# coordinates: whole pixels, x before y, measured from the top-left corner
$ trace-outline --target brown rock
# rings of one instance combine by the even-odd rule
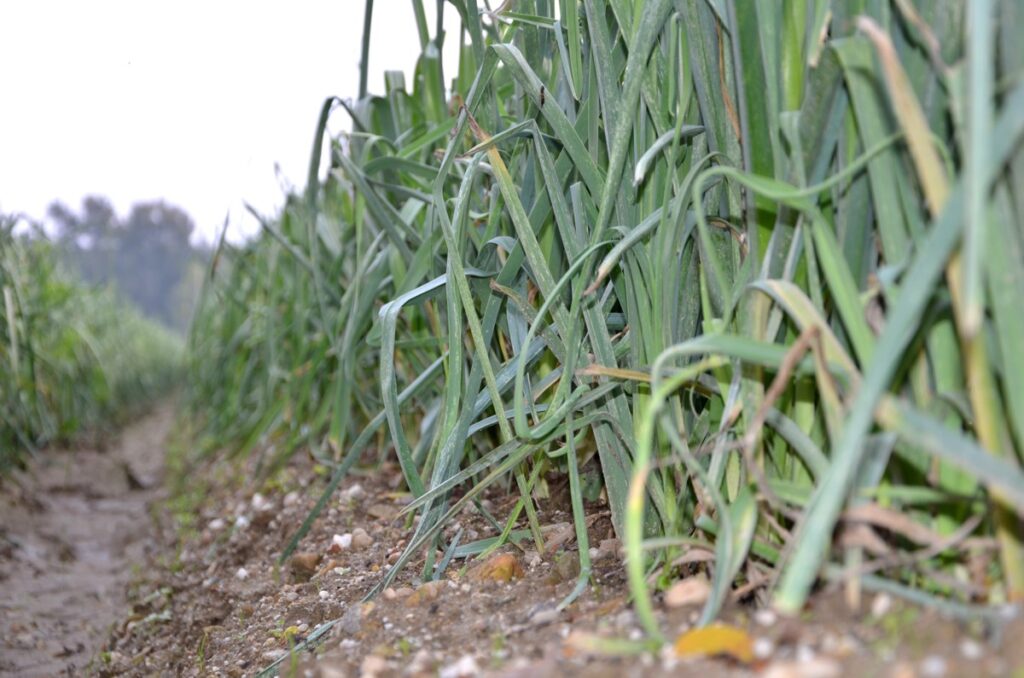
[[[546,582],[550,584],[555,585],[565,581],[570,581],[576,579],[580,572],[578,555],[573,552],[564,551],[555,554],[553,561],[553,567],[546,578]]]
[[[415,607],[420,605],[425,602],[436,600],[439,596],[445,585],[443,581],[434,581],[430,582],[426,582],[406,597],[405,605],[411,607]]]
[[[510,553],[503,553],[494,555],[470,570],[467,575],[470,580],[479,581],[508,582],[516,578],[523,578],[524,570],[515,555]]]
[[[376,503],[367,508],[367,513],[373,517],[387,521],[393,520],[398,514],[398,508],[392,505],[383,503]]]
[[[353,530],[352,537],[352,545],[354,549],[359,550],[367,548],[373,544],[373,538],[362,528],[360,527]]]
[[[393,665],[385,658],[381,656],[371,654],[365,657],[361,665],[361,676],[364,678],[373,678],[385,675],[391,672]]]
[[[388,600],[395,600],[408,597],[414,592],[410,587],[400,587],[396,589],[389,587],[384,590],[383,593],[384,598]]]
[[[670,608],[676,608],[691,605],[698,605],[704,603],[710,595],[710,586],[706,578],[702,576],[693,576],[674,583],[666,592],[664,596],[665,605]]]
[[[321,558],[320,554],[312,552],[302,552],[294,554],[290,560],[290,566],[295,579],[301,581],[306,581],[315,573]]]
[[[263,528],[267,527],[277,514],[277,511],[272,507],[264,507],[254,511],[251,521],[252,525]]]
[[[601,539],[599,547],[599,555],[597,559],[616,557],[620,556],[621,547],[621,543],[619,539],[615,538],[609,538],[607,539]]]

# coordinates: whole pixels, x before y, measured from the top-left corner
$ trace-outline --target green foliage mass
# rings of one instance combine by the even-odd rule
[[[89,288],[61,270],[55,250],[45,239],[14,234],[15,220],[5,218],[0,224],[0,424],[0,473],[23,460],[23,455],[51,443],[68,441],[83,431],[110,430],[127,416],[140,410],[175,383],[181,372],[182,341],[107,290]]]
[[[806,2],[519,0],[487,12],[476,0],[451,0],[463,20],[457,35],[428,24],[422,3],[413,1],[422,47],[412,83],[388,73],[383,94],[343,104],[354,130],[330,141],[330,172],[319,176],[325,122],[341,101],[327,100],[318,122],[307,190],[263,222],[262,236],[243,248],[220,246],[190,340],[191,406],[203,418],[207,445],[258,453],[270,469],[305,448],[334,471],[308,526],[349,468],[368,447],[398,459],[420,520],[394,572],[424,551],[423,577],[435,577],[434,547],[463,557],[494,545],[444,543],[440,527],[490,484],[502,483],[520,497],[510,514],[496,516],[507,539],[539,540],[536,508],[546,470],[558,468],[570,477],[583,591],[590,571],[581,475],[599,466],[615,529],[625,542],[633,598],[650,637],[659,638],[646,582],[671,580],[680,554],[695,544],[715,553],[713,588],[701,620],[712,620],[735,582],[768,587],[781,610],[798,610],[819,577],[900,593],[966,616],[991,613],[958,600],[979,595],[964,566],[982,557],[965,546],[967,535],[995,535],[998,546],[982,598],[992,603],[1024,595],[1024,472],[1024,362],[1024,207],[1024,53],[1019,39],[1020,3],[943,0],[929,3],[871,0]],[[880,541],[839,540],[856,512]],[[458,73],[443,73],[441,49],[458,49]]]

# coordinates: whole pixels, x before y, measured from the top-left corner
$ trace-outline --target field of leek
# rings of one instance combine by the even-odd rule
[[[679,559],[693,546],[713,551],[712,590],[701,621],[713,620],[734,585],[760,590],[782,611],[798,611],[818,581],[843,581],[849,595],[880,589],[965,615],[990,614],[988,605],[1024,597],[1024,45],[1024,4],[1014,0],[870,0],[759,2],[723,0],[514,0],[490,7],[478,0],[454,0],[462,27],[428,21],[423,0],[412,1],[422,49],[412,82],[390,72],[381,95],[369,95],[365,57],[356,101],[326,100],[316,126],[308,182],[246,247],[219,246],[190,339],[189,403],[202,422],[204,448],[260,455],[264,471],[307,449],[333,472],[305,531],[347,472],[368,451],[397,458],[419,522],[382,589],[403,565],[427,555],[423,577],[439,575],[433,552],[453,553],[440,528],[495,483],[520,497],[512,512],[494,517],[503,539],[540,543],[535,497],[548,470],[565,472],[571,488],[581,573],[573,598],[586,589],[590,567],[581,475],[598,468],[615,528],[623,541],[634,607],[651,638],[660,638],[651,591],[687,571]],[[324,138],[331,114],[350,116],[352,133]],[[443,72],[441,50],[458,50],[458,72]],[[375,20],[368,0],[363,55]],[[480,553],[485,544],[459,544],[459,554]]]
[[[43,238],[14,235],[15,219],[0,217],[0,416],[0,475],[23,461],[27,455],[48,444],[71,441],[78,433],[113,430],[115,425],[165,393],[181,376],[182,340],[117,298],[111,290],[91,289],[75,281],[60,269],[54,249]]]

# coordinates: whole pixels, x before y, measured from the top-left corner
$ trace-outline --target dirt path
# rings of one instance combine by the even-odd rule
[[[47,451],[26,470],[0,487],[0,675],[30,676],[77,675],[83,672],[116,622],[126,616],[126,586],[151,546],[149,507],[159,495],[165,442],[174,420],[172,405],[166,404],[124,430],[106,450]]]

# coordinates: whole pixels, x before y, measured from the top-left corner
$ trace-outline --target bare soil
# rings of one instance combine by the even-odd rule
[[[588,529],[595,566],[590,588],[564,611],[555,608],[576,584],[578,557],[564,479],[548,478],[548,495],[539,501],[545,548],[528,541],[504,548],[487,560],[456,559],[437,582],[422,582],[424,559],[411,563],[382,594],[365,601],[402,550],[414,527],[400,511],[409,502],[396,467],[366,459],[373,470],[356,471],[339,489],[291,559],[279,566],[278,557],[321,493],[328,471],[301,453],[280,470],[266,475],[272,449],[265,456],[240,464],[226,458],[182,471],[166,499],[147,512],[155,490],[129,490],[122,471],[119,500],[133,503],[136,529],[157,548],[145,548],[136,540],[105,561],[121,570],[94,577],[83,569],[48,606],[43,595],[18,595],[18,618],[4,619],[4,669],[22,675],[54,675],[74,660],[74,672],[85,666],[98,675],[249,676],[261,673],[302,676],[559,676],[563,675],[836,676],[1024,676],[1024,624],[1018,619],[997,626],[961,623],[884,596],[866,596],[860,610],[851,610],[837,591],[822,590],[799,618],[785,619],[760,606],[758,589],[748,591],[728,605],[723,617],[751,642],[754,655],[679,659],[668,644],[660,653],[636,652],[628,642],[642,636],[628,599],[622,561],[606,509],[599,501],[588,505]],[[54,527],[60,520],[22,526],[37,529],[33,537],[18,536],[19,544],[40,543],[31,577],[24,546],[3,560],[4,588],[34,586],[37,592],[56,588],[56,574],[82,560],[83,546],[69,563],[43,534],[74,534]],[[127,431],[121,445],[87,463],[109,457],[107,476],[113,477],[119,453],[134,446],[160,450],[168,419],[165,411]],[[694,627],[700,603],[668,607],[659,593],[657,603],[661,628],[670,642]],[[446,534],[462,529],[462,544],[497,534],[478,511],[464,512]],[[88,501],[76,490],[82,515],[71,522],[83,531],[86,524],[111,522],[100,501]],[[515,499],[496,489],[482,505],[501,520],[510,511]],[[38,471],[32,495],[48,505],[67,495],[42,482]],[[23,648],[8,656],[26,631],[47,649]],[[114,618],[126,592],[132,606]],[[112,603],[98,609],[91,590]],[[39,521],[49,513],[18,508]],[[97,629],[92,635],[76,630],[89,622]],[[695,577],[702,565],[699,559],[690,568]],[[69,648],[74,657],[54,657]]]
[[[84,671],[115,623],[128,611],[126,584],[133,578],[134,569],[156,550],[149,510],[160,497],[164,442],[173,421],[173,407],[167,404],[134,423],[104,449],[49,450],[32,460],[26,469],[1,482],[0,491],[0,674],[27,676],[77,675]]]

